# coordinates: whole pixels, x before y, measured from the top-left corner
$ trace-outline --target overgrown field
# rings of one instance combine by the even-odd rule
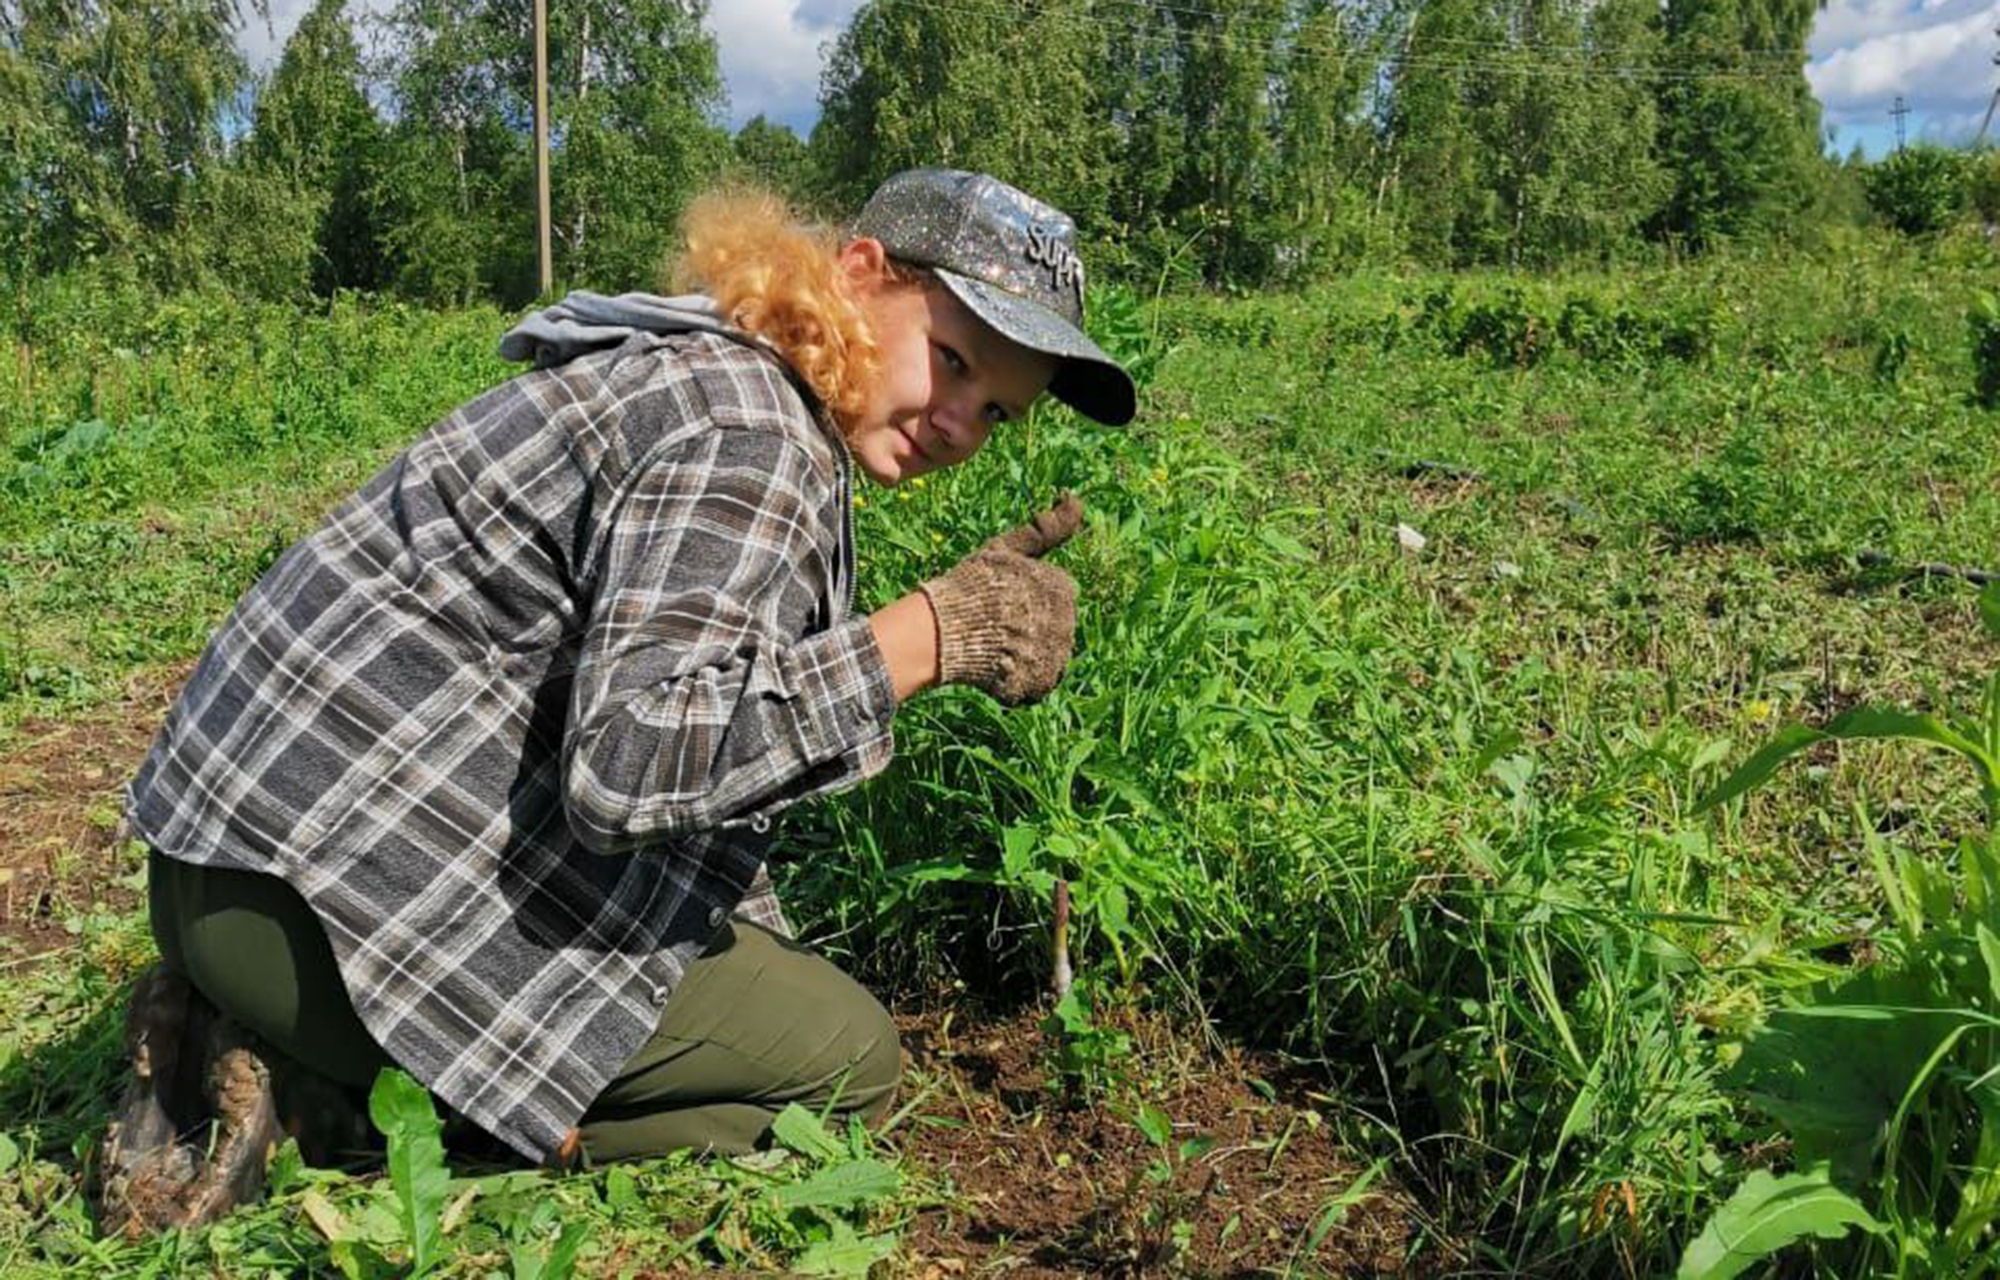
[[[1722,257],[1671,270],[1557,277],[1366,275],[1303,296],[1100,299],[1104,338],[1150,377],[1141,422],[1115,434],[1042,410],[960,471],[861,499],[863,597],[885,602],[1067,486],[1083,494],[1091,528],[1058,556],[1083,585],[1079,653],[1059,693],[1017,713],[961,689],[925,695],[898,718],[899,760],[872,785],[788,818],[778,878],[813,939],[889,997],[916,1004],[949,990],[1016,1008],[1047,986],[1051,889],[1066,879],[1078,906],[1069,941],[1083,978],[1042,1045],[1054,1125],[1076,1101],[1129,1117],[1167,1166],[1197,1160],[1130,1028],[1141,1007],[1289,1056],[1322,1126],[1414,1207],[1402,1256],[1419,1273],[1647,1274],[1669,1271],[1745,1179],[1799,1176],[1820,1160],[1867,1214],[1814,1221],[1830,1238],[1788,1253],[1804,1274],[1968,1274],[1986,1228],[1965,1206],[2000,1199],[1993,990],[1943,1002],[1902,1077],[1864,1080],[1890,1109],[1833,1147],[1789,1110],[1752,1032],[1858,964],[1900,974],[1936,950],[1943,991],[1989,960],[1978,875],[1956,870],[1989,832],[1979,789],[1949,756],[1860,740],[1813,746],[1753,794],[1697,814],[1695,801],[1786,723],[1824,724],[1856,706],[1973,707],[2000,659],[1967,581],[1917,566],[2000,569],[2000,416],[1980,407],[1966,314],[1997,265],[1988,245],[1966,238],[1915,248],[1860,244],[1825,262]],[[145,312],[78,293],[49,298],[0,379],[0,748],[68,723],[189,656],[262,566],[432,417],[508,372],[491,353],[505,317],[340,303],[323,315],[253,310],[197,297]],[[111,1102],[118,1001],[150,947],[118,866],[0,848],[31,899],[10,898],[0,1061],[0,1272],[365,1270],[359,1243],[406,1261],[413,1242],[381,1183],[293,1169],[276,1201],[196,1240],[138,1247],[93,1239],[74,1171]],[[793,1136],[794,1158],[754,1168],[676,1160],[549,1185],[536,1174],[483,1184],[442,1246],[449,1275],[548,1265],[562,1222],[581,1223],[579,1273],[835,1263],[920,1273],[913,1226],[956,1191],[886,1138]],[[1137,1216],[1161,1228],[1131,1268],[1222,1273],[1227,1246],[1202,1254],[1166,1229],[1185,1206],[1164,1191]],[[831,1165],[866,1167],[869,1194],[797,1193]],[[1801,1043],[1853,1034],[1838,1014],[1783,1024]],[[1327,1230],[1370,1192],[1351,1178],[1328,1195]],[[301,1206],[310,1195],[352,1232],[346,1247]],[[1312,1274],[1318,1240],[1290,1241],[1289,1266]],[[1875,1006],[1918,1001],[1886,979]]]

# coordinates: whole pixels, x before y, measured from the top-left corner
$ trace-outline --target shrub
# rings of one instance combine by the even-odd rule
[[[1773,464],[1761,433],[1739,426],[1716,454],[1691,470],[1660,508],[1659,518],[1669,535],[1678,543],[1759,543],[1779,531],[1793,505],[1790,488],[1781,469]]]
[[[1982,290],[1977,296],[1968,316],[1975,378],[1975,396],[1979,403],[1988,408],[2000,407],[2000,297]]]
[[[1897,321],[1878,321],[1870,324],[1867,335],[1873,346],[1872,370],[1877,381],[1893,386],[1900,382],[1915,345],[1915,336],[1907,324]]]
[[[1967,201],[1977,216],[1987,223],[2000,223],[2000,150],[1989,149],[1974,154],[1966,162],[1966,189]]]
[[[1876,213],[1902,232],[1909,235],[1925,235],[1944,229],[1957,219],[1966,203],[1970,165],[1963,155],[1935,146],[1916,146],[1899,151],[1867,170],[1866,184],[1869,203]]]

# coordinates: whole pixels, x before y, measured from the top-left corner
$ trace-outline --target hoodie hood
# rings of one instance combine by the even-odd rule
[[[616,347],[637,333],[664,334],[698,331],[713,332],[776,354],[768,342],[728,323],[711,298],[700,294],[665,297],[637,291],[610,297],[583,289],[569,293],[561,302],[528,316],[500,338],[499,355],[509,361],[531,361],[536,369],[552,368],[585,353]]]

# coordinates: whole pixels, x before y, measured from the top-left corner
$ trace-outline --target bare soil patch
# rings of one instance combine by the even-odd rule
[[[930,1012],[899,1017],[908,1061],[905,1088],[925,1091],[897,1138],[916,1166],[953,1188],[946,1205],[920,1216],[905,1234],[908,1274],[927,1278],[990,1274],[1024,1277],[1175,1275],[1211,1277],[1401,1275],[1420,1212],[1413,1199],[1385,1174],[1327,1220],[1329,1208],[1355,1185],[1365,1167],[1342,1150],[1304,1095],[1309,1085],[1282,1062],[1232,1048],[1206,1049],[1195,1034],[1148,1017],[1124,1019],[1135,1045],[1133,1101],[1074,1106],[1049,1087],[1047,1043],[1036,1009],[993,1015]],[[1131,1118],[1141,1098],[1173,1123],[1169,1150],[1154,1145]],[[1183,1158],[1175,1149],[1189,1139],[1206,1139],[1205,1149]]]
[[[133,910],[139,900],[120,841],[121,789],[136,771],[191,663],[136,674],[117,699],[75,716],[23,722],[0,745],[0,953],[12,958],[28,957],[66,945],[72,935],[66,924],[81,912]]]

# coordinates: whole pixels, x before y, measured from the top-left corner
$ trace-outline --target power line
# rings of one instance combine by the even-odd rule
[[[1896,98],[1894,104],[1888,113],[1894,118],[1897,138],[1897,149],[1900,153],[1905,148],[1905,119],[1910,112],[1903,96],[1899,94]]]

